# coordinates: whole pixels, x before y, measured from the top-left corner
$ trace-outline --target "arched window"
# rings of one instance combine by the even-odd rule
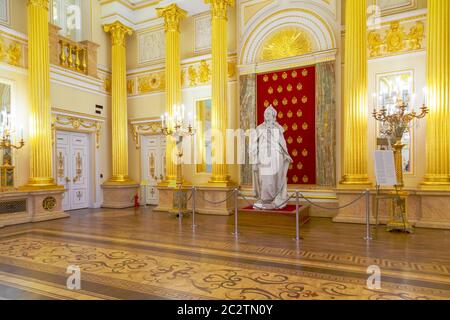
[[[81,4],[81,0],[51,0],[51,4],[50,17],[51,22],[61,28],[60,34],[71,39],[75,41],[80,41],[82,32]]]

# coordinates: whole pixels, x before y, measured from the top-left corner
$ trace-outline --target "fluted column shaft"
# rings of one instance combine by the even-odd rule
[[[28,22],[28,42],[29,86],[31,111],[29,140],[31,148],[30,169],[30,174],[29,181],[27,186],[35,188],[56,187],[53,177],[52,148],[51,114],[50,95],[50,68],[49,45],[48,10],[49,0],[29,0],[27,8]]]
[[[181,84],[181,68],[180,45],[180,28],[179,30],[180,21],[186,16],[187,12],[179,8],[176,4],[173,4],[163,8],[157,8],[157,12],[159,16],[164,18],[165,22],[166,57],[166,105],[165,110],[168,115],[173,116],[173,105],[179,105],[182,103]],[[172,184],[176,183],[177,173],[177,166],[174,157],[175,153],[174,152],[176,145],[172,137],[168,137],[166,145],[166,174],[165,183]]]
[[[110,33],[111,37],[112,51],[112,96],[111,100],[112,136],[112,176],[107,183],[114,183],[123,184],[132,183],[128,175],[128,135],[127,112],[127,95],[126,72],[126,36],[132,34],[132,30],[118,21],[104,26],[104,31]]]
[[[227,60],[228,36],[228,28],[227,11],[228,7],[234,5],[235,0],[205,0],[205,2],[211,4],[212,20],[212,99],[211,126],[215,131],[212,137],[213,141],[213,155],[212,174],[210,182],[215,183],[227,183],[231,180],[228,174],[228,167],[226,163],[226,131],[228,124],[228,64]]]
[[[428,103],[430,111],[427,123],[426,150],[426,174],[424,184],[431,186],[443,186],[447,188],[450,186],[450,18],[450,1],[434,0],[428,0],[428,16],[427,75]]]
[[[347,0],[346,7],[345,53],[344,88],[343,122],[344,128],[343,151],[343,177],[341,183],[348,185],[364,185],[369,184],[368,175],[368,149],[367,145],[368,125],[368,109],[367,100],[368,88],[367,43],[366,0]]]

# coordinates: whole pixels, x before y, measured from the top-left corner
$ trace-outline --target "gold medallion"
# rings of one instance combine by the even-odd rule
[[[271,86],[268,90],[268,92],[269,94],[273,94],[274,91],[272,87]]]
[[[277,81],[278,79],[278,75],[277,74],[273,74],[272,79],[273,81]]]
[[[300,144],[303,142],[303,138],[300,136],[298,136],[297,139],[297,143]]]
[[[301,110],[298,110],[297,113],[297,117],[300,118],[301,118],[303,114]]]
[[[306,176],[303,176],[303,181],[304,183],[308,183],[309,181],[309,180],[308,176],[304,175]]]
[[[287,144],[292,144],[293,143],[293,139],[290,135],[287,141],[289,143]]]
[[[298,99],[294,96],[292,99],[292,104],[294,104],[294,105],[298,103]]]
[[[269,80],[269,79],[268,75],[264,75],[263,80],[264,82],[268,82]]]
[[[291,92],[293,88],[291,84],[288,84],[287,89],[288,92]]]
[[[308,100],[307,96],[303,96],[302,99],[302,103],[305,104],[309,101]]]
[[[277,107],[279,103],[277,99],[274,99],[273,102],[273,106],[276,107]]]
[[[280,84],[280,87],[279,85],[277,89],[278,93],[282,93],[283,92],[283,88]]]
[[[282,101],[282,103],[285,107],[288,103],[288,101],[285,97]]]
[[[264,102],[264,106],[267,108],[269,105],[270,104],[268,100],[265,100]]]
[[[288,119],[289,118],[292,118],[293,116],[293,114],[291,110],[289,110],[287,114]]]
[[[305,77],[308,75],[308,70],[306,69],[305,68],[302,72],[302,76]]]
[[[302,156],[305,157],[309,156],[308,155],[308,150],[306,149],[305,148],[302,152]]]
[[[291,75],[293,77],[291,78],[296,78],[298,74],[297,74],[296,70],[294,70]]]
[[[307,123],[305,121],[302,126],[302,129],[306,131],[309,127]]]
[[[283,79],[287,79],[288,75],[286,72],[283,72],[282,77]]]
[[[43,209],[47,211],[49,211],[53,210],[56,206],[57,202],[55,197],[47,197],[43,200],[42,205]]]
[[[297,183],[298,182],[298,178],[295,174],[294,177],[292,179],[294,183]]]
[[[297,165],[297,169],[300,170],[304,169],[303,168],[303,165],[300,161]]]
[[[292,126],[292,130],[295,131],[299,130],[298,129],[298,126],[295,122]]]
[[[300,91],[303,89],[303,85],[300,83],[298,83],[297,86],[297,90]]]
[[[278,114],[278,118],[281,119],[283,119],[284,116],[283,112],[280,111]]]

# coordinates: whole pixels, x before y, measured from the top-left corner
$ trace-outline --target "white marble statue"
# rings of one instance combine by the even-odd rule
[[[271,105],[265,110],[264,117],[264,122],[256,128],[256,132],[250,135],[250,155],[253,166],[254,178],[254,187],[257,201],[254,205],[255,208],[268,210],[281,209],[287,205],[285,203],[288,198],[287,189],[287,174],[289,166],[293,161],[288,152],[286,141],[283,135],[284,129],[276,122],[277,112]]]

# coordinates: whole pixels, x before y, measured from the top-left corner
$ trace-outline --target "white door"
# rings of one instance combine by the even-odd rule
[[[142,171],[141,176],[144,186],[142,190],[142,196],[145,200],[145,204],[157,205],[159,201],[159,195],[156,187],[158,183],[164,179],[165,171],[165,137],[157,135],[153,136],[143,136],[141,140],[141,164]]]
[[[62,132],[57,132],[56,155],[57,181],[59,185],[65,186],[66,190],[62,203],[64,211],[86,208],[89,206],[89,153],[89,135],[80,133]]]

